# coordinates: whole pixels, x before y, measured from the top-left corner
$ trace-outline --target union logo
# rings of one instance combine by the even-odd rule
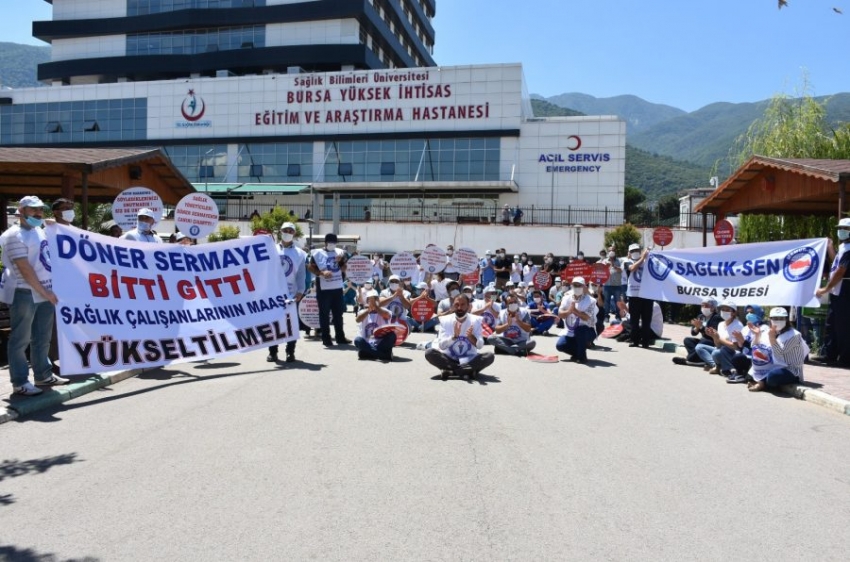
[[[190,89],[187,95],[184,99],[181,105],[181,111],[183,118],[190,122],[195,122],[201,119],[205,112],[205,103],[202,97],[196,95],[193,89]]]
[[[783,264],[783,274],[786,279],[791,282],[799,282],[807,280],[820,270],[820,262],[819,257],[816,251],[809,247],[801,247],[790,252],[785,258]]]
[[[650,276],[660,281],[664,281],[673,269],[673,264],[669,259],[663,256],[653,254],[650,257],[648,264]]]

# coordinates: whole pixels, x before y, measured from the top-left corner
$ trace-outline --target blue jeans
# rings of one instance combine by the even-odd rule
[[[621,299],[623,293],[623,289],[622,285],[614,286],[603,285],[603,295],[605,303],[605,311],[606,315],[611,314],[618,314],[617,302]]]
[[[13,302],[10,308],[10,321],[11,331],[8,343],[8,352],[11,384],[16,387],[24,385],[28,380],[29,368],[25,351],[28,345],[30,349],[30,361],[36,381],[46,381],[52,377],[52,365],[48,356],[54,318],[54,305],[49,302],[33,303],[32,291],[17,289],[15,293]]]
[[[717,349],[712,345],[708,344],[700,343],[696,345],[695,350],[696,353],[703,362],[707,365],[711,367],[715,367],[715,364],[712,353]]]
[[[721,371],[729,371],[733,369],[734,365],[732,364],[732,360],[735,355],[735,351],[727,346],[724,345],[719,348],[715,348],[711,353],[712,359],[715,365],[718,365]]]
[[[436,327],[439,322],[439,318],[435,316],[428,320],[423,323],[416,321],[412,316],[408,315],[405,320],[412,331],[418,331],[427,332],[432,331]]]
[[[795,384],[799,382],[798,377],[794,375],[791,371],[783,367],[778,367],[769,371],[764,381],[766,386],[769,388],[779,387],[790,384]]]
[[[560,352],[567,354],[580,361],[587,361],[587,356],[586,351],[587,345],[595,339],[596,333],[594,329],[587,326],[579,326],[575,331],[574,337],[560,336],[556,344],[556,349]]]

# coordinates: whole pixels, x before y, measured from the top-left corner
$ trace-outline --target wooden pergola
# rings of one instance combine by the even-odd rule
[[[16,201],[25,196],[36,195],[46,202],[62,197],[81,203],[83,210],[83,227],[88,228],[86,209],[89,203],[109,203],[126,188],[142,186],[151,189],[161,197],[164,203],[176,205],[183,196],[196,190],[176,168],[160,148],[16,148],[0,147],[0,203],[4,208],[12,201]],[[7,228],[5,211],[0,218],[0,227]]]
[[[783,159],[753,156],[714,192],[696,206],[695,212],[714,213],[720,218],[737,213],[791,215],[812,215],[845,217],[848,210],[847,188],[850,177],[850,160],[808,159]]]

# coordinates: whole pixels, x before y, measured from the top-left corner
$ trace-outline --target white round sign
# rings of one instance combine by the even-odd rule
[[[174,217],[175,223],[180,232],[192,238],[203,238],[215,231],[219,221],[219,209],[212,197],[205,193],[195,193],[184,196],[175,208]]]
[[[472,249],[465,246],[454,251],[453,255],[451,257],[451,262],[460,274],[469,274],[477,271],[479,265],[478,254]]]
[[[392,273],[403,279],[412,277],[414,273],[418,273],[418,265],[415,256],[408,252],[401,252],[394,255],[390,262],[390,266]]]
[[[301,300],[298,306],[299,319],[306,325],[312,329],[316,329],[320,328],[319,315],[319,311],[317,299],[314,293],[311,293],[304,296]]]
[[[446,254],[445,250],[435,245],[430,245],[424,249],[420,256],[420,262],[426,273],[436,273],[442,271],[447,266]]]
[[[163,209],[163,204],[162,200],[157,193],[150,189],[145,187],[133,187],[124,190],[117,196],[112,205],[112,211],[113,219],[125,232],[132,229],[136,228],[137,222],[138,211],[144,208],[151,209],[155,216],[155,221],[158,222],[162,219]]]
[[[365,256],[359,255],[351,257],[347,262],[346,271],[347,278],[353,283],[360,285],[371,280],[372,274],[372,261]]]

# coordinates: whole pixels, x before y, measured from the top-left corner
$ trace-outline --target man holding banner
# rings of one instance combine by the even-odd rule
[[[648,254],[647,248],[642,251],[640,245],[635,243],[629,246],[629,256],[632,262],[629,266],[629,274],[627,284],[627,292],[630,324],[631,328],[631,340],[630,347],[642,346],[644,348],[648,348],[654,339],[652,334],[651,325],[653,309],[651,299],[643,297],[640,292],[644,275],[644,267]]]
[[[307,255],[305,251],[294,244],[296,229],[294,224],[290,222],[285,222],[280,229],[281,241],[276,248],[282,268],[283,281],[286,285],[289,297],[294,299],[296,303],[300,302],[306,290],[306,265]],[[298,341],[294,339],[286,343],[286,363],[295,362],[295,348]],[[269,346],[268,362],[278,362],[278,345]]]
[[[850,217],[839,220],[837,234],[841,243],[837,251],[833,250],[832,243],[829,247],[831,255],[834,251],[834,256],[827,285],[816,292],[818,298],[829,294],[829,305],[825,327],[825,340],[821,356],[815,360],[825,364],[838,363],[845,368],[850,367],[850,322]]]

